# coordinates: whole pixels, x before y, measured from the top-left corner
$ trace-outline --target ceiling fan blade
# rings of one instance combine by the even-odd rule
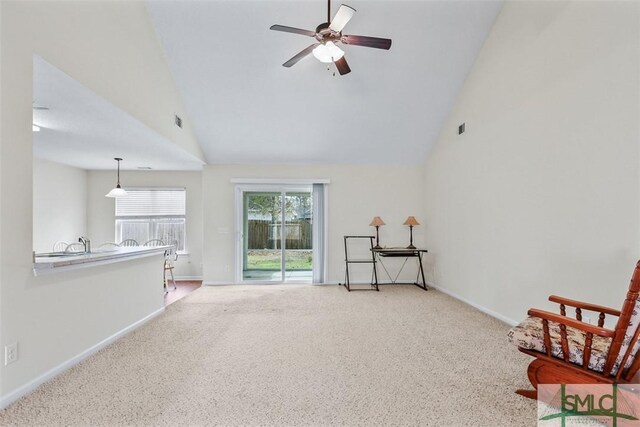
[[[348,5],[342,4],[330,24],[329,28],[336,32],[340,32],[350,20],[353,16],[355,14],[356,10]]]
[[[316,33],[313,31],[295,28],[276,24],[277,25],[273,25],[269,28],[272,30],[292,33],[314,37]]]
[[[374,37],[353,35],[344,35],[341,39],[341,43],[347,44],[367,47],[381,49],[389,50],[392,43],[392,39],[387,39]]]
[[[344,75],[349,73],[352,71],[351,70],[344,56],[339,59],[339,60],[335,61],[335,65],[340,75]]]
[[[283,64],[284,67],[290,67],[294,65],[303,58],[310,54],[314,48],[318,46],[321,43],[314,43],[306,48],[290,59]]]

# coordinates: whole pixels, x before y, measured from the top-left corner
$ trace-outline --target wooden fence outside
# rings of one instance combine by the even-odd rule
[[[248,245],[247,249],[281,249],[281,224],[273,224],[267,220],[248,220]],[[306,220],[299,220],[294,222],[287,222],[285,231],[286,245],[286,249],[312,249],[312,225],[310,221]]]

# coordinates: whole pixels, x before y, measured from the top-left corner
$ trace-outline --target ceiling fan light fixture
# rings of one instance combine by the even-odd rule
[[[313,38],[315,42],[310,45],[282,64],[283,67],[290,68],[311,53],[319,61],[327,64],[334,63],[336,69],[341,76],[351,72],[343,51],[335,43],[387,50],[391,47],[392,40],[383,38],[357,35],[346,35],[341,32],[355,14],[355,8],[342,4],[335,16],[331,20],[331,0],[327,0],[327,21],[323,22],[313,31],[276,24],[271,26],[271,30],[297,34]]]
[[[318,45],[312,52],[315,58],[324,63],[332,63],[340,59],[344,56],[344,51],[343,51],[331,41],[327,41],[326,43]]]

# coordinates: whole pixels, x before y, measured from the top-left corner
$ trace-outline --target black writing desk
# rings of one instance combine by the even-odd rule
[[[428,290],[426,283],[422,262],[422,258],[423,254],[429,252],[425,249],[395,248],[373,248],[372,251],[382,266],[391,281],[388,283],[379,283],[380,285],[389,284],[412,284],[425,290]],[[416,281],[412,283],[398,283],[397,280],[405,265],[408,259],[409,258],[417,258],[419,266]],[[394,280],[388,272],[382,261],[382,258],[394,258],[394,257],[406,259],[404,261]]]

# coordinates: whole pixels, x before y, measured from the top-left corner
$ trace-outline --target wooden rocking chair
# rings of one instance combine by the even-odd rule
[[[640,358],[638,354],[640,329],[640,301],[638,297],[640,289],[640,260],[636,265],[625,301],[621,311],[552,295],[549,300],[559,304],[560,315],[537,309],[529,309],[527,319],[508,332],[509,341],[518,346],[520,351],[536,358],[528,367],[528,377],[535,390],[517,390],[516,393],[536,400],[538,384],[593,384],[597,383],[612,384],[631,382],[640,368]],[[598,326],[582,322],[582,310],[599,313]],[[604,325],[606,315],[619,317],[614,330],[606,329]],[[566,306],[575,308],[576,318],[567,317]]]

